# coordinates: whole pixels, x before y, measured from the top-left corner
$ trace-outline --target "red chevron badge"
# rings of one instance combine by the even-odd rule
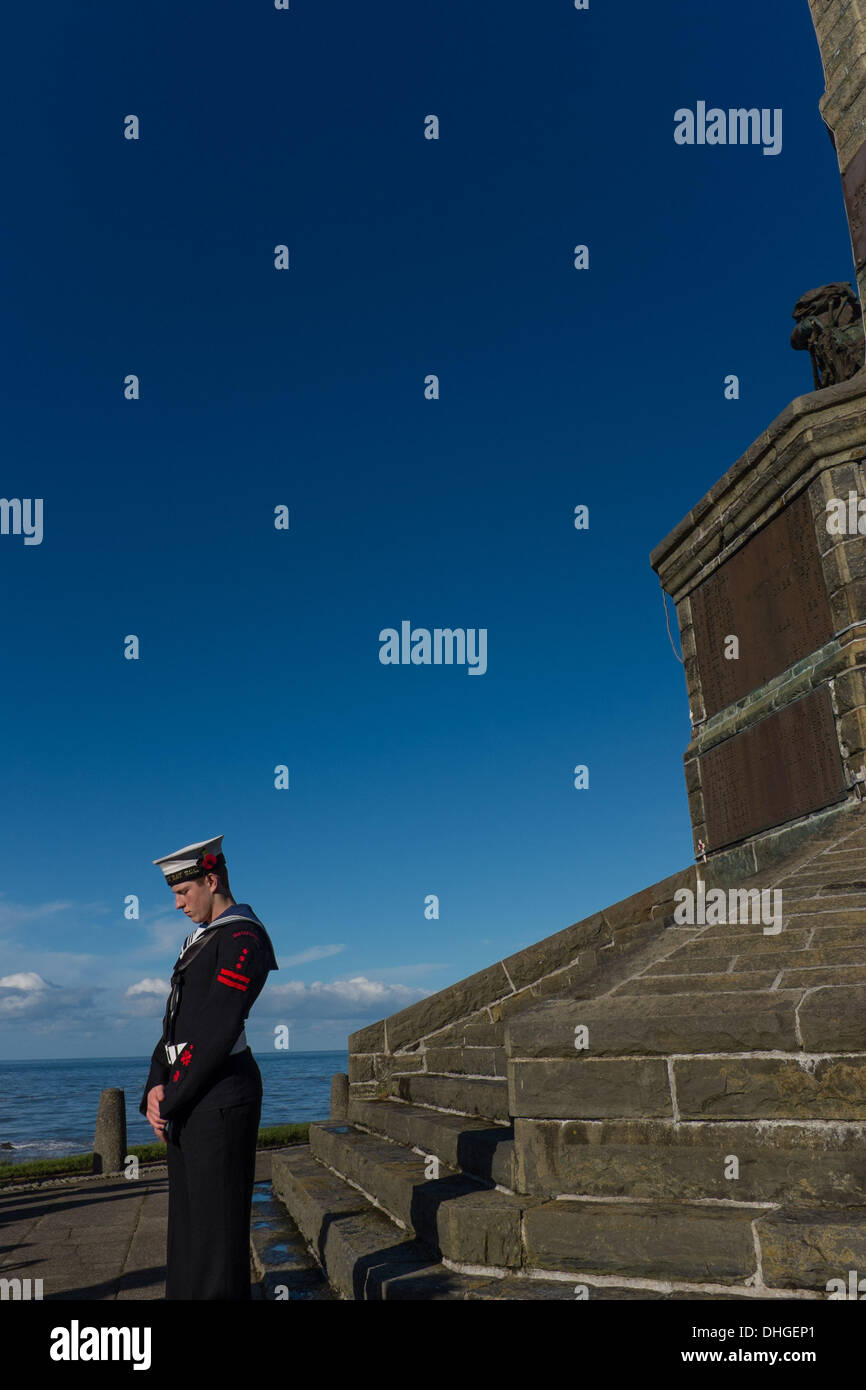
[[[219,972],[218,977],[218,981],[226,985],[240,990],[246,992],[250,978],[224,966]]]

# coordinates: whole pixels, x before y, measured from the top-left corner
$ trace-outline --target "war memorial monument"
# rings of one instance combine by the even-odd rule
[[[650,561],[677,613],[692,727],[684,764],[695,856],[680,872],[350,1036],[349,1077],[334,1077],[330,1122],[311,1126],[309,1146],[274,1156],[273,1185],[342,1299],[755,1299],[848,1297],[866,1271],[866,385],[862,311],[866,289],[866,0],[809,0],[826,79],[820,110],[838,157],[859,295],[839,280],[804,293],[795,308],[791,344],[811,357],[814,390],[793,400],[654,550]]]

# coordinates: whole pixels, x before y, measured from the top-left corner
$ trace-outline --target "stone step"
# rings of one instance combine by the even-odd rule
[[[282,1203],[274,1194],[270,1180],[255,1183],[253,1194],[251,1220],[251,1246],[253,1285],[252,1296],[259,1300],[286,1301],[333,1301],[335,1296],[318,1263],[309,1251],[303,1236]]]
[[[449,1047],[501,1047],[504,1042],[504,1025],[501,1019],[491,1020],[489,1009],[484,1009],[437,1032],[427,1039],[426,1046],[430,1048]]]
[[[507,1084],[506,1078],[479,1079],[428,1073],[427,1072],[389,1078],[388,1093],[397,1099],[414,1104],[492,1120],[499,1119],[509,1120]]]
[[[551,1201],[527,1211],[525,1258],[520,1270],[463,1273],[430,1256],[421,1245],[341,1178],[312,1158],[306,1145],[274,1157],[272,1184],[340,1298],[355,1300],[509,1300],[758,1299],[796,1290],[808,1298],[808,1290],[825,1291],[826,1282],[837,1270],[845,1241],[859,1255],[866,1223],[861,1212],[834,1222],[827,1213],[802,1212],[796,1219],[784,1212],[767,1213],[761,1208],[641,1203]],[[764,1262],[776,1283],[769,1290],[758,1280],[755,1232],[766,1222]]]
[[[394,1301],[538,1299],[574,1299],[573,1284],[539,1278],[506,1278],[485,1274],[467,1274],[452,1270],[426,1253],[423,1247],[355,1190],[312,1158],[307,1145],[274,1157],[272,1179],[275,1192],[317,1256],[322,1269],[338,1295],[347,1300]]]
[[[527,1210],[524,1217],[526,1263],[538,1270],[574,1272],[575,1276],[598,1275],[743,1286],[757,1277],[758,1269],[753,1223],[762,1213],[760,1208],[653,1202],[623,1202],[564,1200],[548,1202]]]
[[[272,1169],[273,1187],[312,1249],[330,1282],[344,1298],[359,1299],[382,1296],[376,1292],[382,1280],[397,1271],[429,1268],[431,1262],[423,1250],[385,1214],[375,1209],[365,1197],[313,1159],[308,1146],[298,1146],[294,1152],[274,1158]]]
[[[850,892],[845,889],[810,889],[795,893],[785,888],[783,903],[786,916],[788,911],[792,913],[830,911],[850,914],[866,910],[866,892]]]
[[[807,933],[807,941],[829,944],[855,944],[863,938],[866,927],[863,911],[847,912],[838,908],[826,907],[821,909],[810,900],[784,914],[782,931],[775,937],[764,938],[763,928],[754,925],[718,924],[706,927],[695,940],[705,944],[712,942],[724,943],[763,938],[772,941],[785,936],[786,932],[795,930]],[[849,932],[848,938],[842,937],[837,941],[822,935],[826,931]],[[816,931],[821,933],[820,937],[815,936]]]
[[[556,1058],[515,1059],[511,1063],[509,1086],[511,1112],[515,1118],[564,1119],[675,1118],[667,1059],[661,1058],[597,1058],[575,1053],[572,1057]]]
[[[814,987],[866,983],[866,964],[810,968],[806,967],[785,969],[779,974],[778,989],[797,988],[810,989]]]
[[[504,1079],[506,1075],[506,1057],[504,1044],[497,1047],[460,1046],[436,1047],[428,1045],[424,1054],[427,1073]]]
[[[401,1145],[342,1124],[312,1124],[309,1132],[311,1156],[353,1183],[421,1242],[430,1254],[463,1264],[513,1268],[521,1265],[520,1223],[525,1201],[473,1179],[445,1165],[435,1165]]]
[[[561,1200],[527,1210],[525,1217],[525,1253],[527,1264],[535,1270],[573,1272],[576,1282],[604,1275],[703,1285],[729,1286],[765,1299],[806,1290],[823,1299],[851,1282],[851,1273],[866,1272],[866,1207],[841,1213],[818,1210],[793,1211],[705,1204]]]
[[[739,973],[722,971],[712,974],[641,975],[624,982],[612,992],[612,996],[696,992],[704,993],[759,989],[769,989],[777,979],[778,971],[774,969],[768,971]]]
[[[783,989],[684,994],[611,995],[590,1001],[555,1000],[536,1005],[510,1022],[506,1030],[506,1048],[510,1059],[574,1056],[576,1040],[586,1056],[658,1055],[745,1052],[854,1052],[866,1050],[866,984],[837,984],[806,989]]]
[[[814,963],[809,952],[803,952],[801,962],[794,958],[788,965],[776,962],[774,968],[766,971],[745,971],[720,969],[713,973],[697,974],[673,973],[666,975],[641,975],[627,981],[611,991],[611,995],[636,994],[713,993],[752,989],[807,989],[822,985],[831,986],[866,982],[866,963],[826,966]]]
[[[537,1005],[510,1022],[506,1030],[506,1047],[510,1058],[574,1056],[576,1041],[586,1041],[585,1056],[780,1050],[794,1052],[802,1046],[797,1031],[797,1010],[803,991],[753,990],[706,995],[658,994],[637,996],[617,995],[589,1001],[556,1000]],[[585,1037],[574,1030],[586,1028]]]
[[[849,863],[836,859],[830,860],[822,856],[813,863],[796,871],[787,881],[792,888],[806,889],[814,887],[827,889],[830,884],[843,886],[848,891],[866,891],[866,877],[864,871],[863,859],[853,855]]]
[[[401,1144],[435,1156],[446,1166],[514,1190],[514,1157],[513,1126],[491,1125],[488,1121],[438,1111],[404,1102],[380,1100],[350,1101],[348,1115],[349,1121]]]
[[[844,1209],[862,1205],[866,1191],[866,1123],[723,1121],[680,1123],[655,1119],[589,1120],[523,1119],[515,1119],[519,1191],[541,1197],[572,1194],[578,1197],[627,1198],[690,1202],[706,1200]]]
[[[840,920],[843,914],[829,913],[822,919],[817,913],[808,919],[813,932],[810,942],[812,946],[824,947],[829,946],[847,946],[858,945],[862,939],[866,938],[866,924],[863,913],[854,914],[861,920],[857,922],[847,922]]]
[[[675,1115],[682,1121],[722,1120],[783,1120],[866,1121],[866,1052],[843,1055],[796,1054],[787,1057],[747,1054],[716,1057],[632,1058],[598,1058],[577,1054],[570,1058],[515,1060],[511,1063],[510,1106],[513,1116],[572,1120],[654,1118],[674,1119]]]
[[[789,1057],[741,1056],[710,1058],[676,1058],[670,1063],[680,1119],[686,1120],[707,1119],[821,1120],[866,1121],[866,1052],[842,1054],[802,1055]]]
[[[552,1300],[573,1302],[577,1299],[588,1301],[676,1300],[685,1301],[755,1300],[750,1290],[692,1285],[679,1288],[669,1282],[635,1281],[631,1286],[612,1278],[604,1284],[584,1275],[579,1280],[572,1276],[555,1282],[538,1277],[537,1271],[527,1271],[524,1276],[512,1276],[492,1281],[463,1297],[481,1300]]]
[[[861,945],[813,945],[807,948],[786,950],[776,949],[745,953],[737,949],[715,951],[711,954],[688,956],[678,953],[673,957],[652,967],[655,976],[735,972],[776,971],[804,968],[853,966],[866,963],[866,941]]]
[[[680,968],[694,971],[699,968],[693,962],[737,957],[746,961],[755,956],[776,955],[805,949],[811,932],[811,928],[784,929],[774,935],[765,935],[758,927],[745,932],[739,925],[728,925],[729,938],[723,931],[717,936],[700,936],[689,942],[684,943],[664,964],[669,967],[675,962],[690,963],[687,967],[684,963]],[[711,926],[707,931],[715,930]]]

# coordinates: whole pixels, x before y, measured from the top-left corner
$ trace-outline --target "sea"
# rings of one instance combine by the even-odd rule
[[[111,1087],[125,1092],[127,1124],[128,1147],[154,1142],[154,1133],[138,1109],[151,1062],[149,1057],[0,1061],[0,1162],[21,1162],[92,1152],[100,1090]],[[305,1052],[287,1050],[280,1053],[254,1053],[264,1081],[261,1127],[329,1118],[331,1078],[335,1073],[348,1071],[347,1051]]]

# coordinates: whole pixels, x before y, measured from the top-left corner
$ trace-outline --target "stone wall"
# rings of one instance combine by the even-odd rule
[[[673,893],[679,888],[696,886],[696,870],[693,864],[677,873],[394,1014],[349,1036],[350,1101],[400,1095],[400,1078],[425,1073],[505,1080],[504,1022],[535,1001],[564,992],[578,997],[590,986],[597,972],[617,957],[629,954],[663,931],[674,910]]]

